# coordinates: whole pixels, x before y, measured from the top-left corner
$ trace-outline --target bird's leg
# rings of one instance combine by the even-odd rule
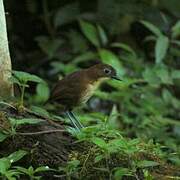
[[[75,120],[72,116],[70,112],[71,111],[66,111],[66,115],[67,115],[71,122],[78,131],[80,131],[81,128],[77,125]]]
[[[69,111],[71,115],[76,122],[77,124],[80,128],[84,128],[84,126],[82,124],[76,117],[72,111]]]

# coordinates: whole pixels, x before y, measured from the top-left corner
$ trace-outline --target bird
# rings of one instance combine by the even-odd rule
[[[73,109],[79,106],[81,106],[85,104],[90,98],[101,83],[109,79],[114,79],[120,81],[121,81],[121,79],[117,77],[117,75],[116,71],[111,65],[102,63],[98,63],[88,68],[79,70],[70,74],[69,74],[62,79],[58,81],[52,89],[50,95],[49,102],[55,102],[61,105],[64,109],[65,113],[70,120],[73,126],[79,131],[84,127],[80,121],[76,118],[73,112]]]

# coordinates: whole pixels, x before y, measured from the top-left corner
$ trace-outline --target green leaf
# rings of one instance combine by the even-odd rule
[[[180,70],[173,70],[171,75],[173,79],[180,79]]]
[[[46,102],[48,100],[50,93],[49,87],[48,87],[47,83],[39,83],[36,88],[37,96],[36,96],[39,102]]]
[[[167,84],[173,84],[171,76],[167,67],[163,65],[159,66],[161,67],[158,66],[155,68],[155,72],[157,77],[159,77],[162,83]]]
[[[180,46],[180,41],[178,40],[171,40],[171,43],[176,44],[178,46]],[[179,50],[178,48],[177,51],[179,51],[175,54],[179,57],[180,56],[179,53],[180,55]],[[176,48],[172,47],[170,48],[174,48],[176,50]]]
[[[12,163],[13,163],[23,158],[27,153],[28,152],[23,150],[19,150],[11,154],[7,157],[10,161]]]
[[[170,103],[173,97],[169,90],[164,88],[162,91],[162,95],[163,99],[165,102],[166,103]]]
[[[25,84],[29,81],[33,82],[37,82],[38,83],[43,82],[43,80],[37,76],[36,75],[32,75],[32,74],[26,72],[18,71],[13,70],[12,73],[13,75],[20,83]]]
[[[97,57],[97,53],[91,51],[87,51],[87,52],[81,54],[75,58],[74,59],[72,62],[74,64],[80,63],[81,62],[90,60],[98,58]]]
[[[0,142],[2,142],[9,136],[5,134],[3,134],[5,133],[0,132]]]
[[[105,148],[107,144],[106,143],[103,139],[97,137],[93,137],[95,138],[92,138],[92,142],[98,146],[102,148]]]
[[[142,160],[144,161],[139,161],[137,164],[138,167],[142,168],[147,167],[152,167],[157,166],[160,164],[158,162],[146,160]]]
[[[76,159],[68,162],[69,169],[73,169],[77,167],[80,163],[80,161]]]
[[[126,140],[121,138],[122,139],[114,139],[109,141],[109,144],[112,146],[114,146],[125,149],[129,146],[127,146],[127,141]]]
[[[100,39],[103,46],[104,46],[108,43],[108,39],[106,33],[103,28],[99,25],[97,25],[97,27],[99,34]]]
[[[161,80],[158,74],[158,69],[155,67],[146,67],[144,72],[143,73],[144,80],[146,81],[151,85],[155,86],[159,86],[161,84]]]
[[[103,155],[97,155],[95,158],[94,162],[95,160],[95,164],[96,163],[102,160],[104,157]]]
[[[117,43],[119,42],[111,44],[112,47],[115,47],[120,48],[130,53],[135,57],[136,57],[136,53],[135,52],[131,47],[126,44],[122,43]]]
[[[97,30],[95,26],[88,22],[82,21],[81,19],[80,23],[80,27],[83,33],[88,40],[96,47],[100,47],[100,43],[99,41],[98,34]]]
[[[175,38],[179,36],[180,34],[180,20],[178,21],[177,22],[172,28],[172,37]]]
[[[49,171],[53,169],[51,169],[47,166],[42,166],[37,168],[36,167],[35,173],[45,171]]]
[[[88,45],[89,45],[87,40],[83,35],[82,33],[74,30],[70,30],[67,35],[68,35],[68,39],[69,43],[72,48],[72,50],[71,48],[73,54],[80,54],[86,52],[87,52],[88,48],[89,48]]]
[[[116,69],[118,77],[119,76],[123,76],[125,72],[124,68],[123,68],[119,58],[118,59],[117,55],[110,51],[105,49],[100,49],[99,52],[100,57],[103,63],[109,64],[111,65]]]
[[[11,163],[8,158],[1,158],[0,161],[0,174],[3,173],[1,174],[5,174],[8,169],[10,168],[11,164]]]
[[[56,14],[54,19],[54,23],[55,27],[61,26],[72,22],[72,21],[76,20],[79,14],[80,14],[79,7],[77,2],[73,3],[70,4],[69,2],[68,4],[64,6],[59,9],[58,10]]]
[[[108,118],[108,122],[109,126],[115,128],[113,129],[117,129],[118,125],[117,118],[119,114],[117,108],[117,107],[118,106],[114,105]]]
[[[38,114],[38,115],[43,116],[49,117],[50,116],[49,112],[44,109],[44,108],[36,106],[31,106],[31,110]]]
[[[169,45],[169,41],[168,37],[167,37],[163,35],[162,35],[160,36],[159,36],[156,42],[155,49],[155,56],[156,62],[157,64],[161,63],[165,56],[167,52]]]
[[[66,64],[66,65],[60,62],[55,62],[57,61],[53,62],[52,61],[51,65],[54,69],[54,74],[60,71],[62,71],[66,74],[71,73],[76,70],[77,70],[77,67],[73,64],[72,63]]]
[[[30,175],[28,169],[27,169],[23,167],[17,166],[13,166],[13,168],[14,168],[21,172],[25,174]]]
[[[131,175],[131,173],[129,169],[128,168],[124,168],[120,167],[118,168],[114,168],[116,169],[114,175],[114,179],[117,180],[121,180],[124,175]]]
[[[142,21],[144,20],[140,21],[143,25],[147,28],[154,34],[157,36],[162,36],[163,35],[161,31],[154,25],[151,23],[147,21]]]
[[[44,122],[44,120],[33,118],[25,118],[19,119],[13,118],[9,118],[11,124],[15,126],[18,126],[28,124],[37,124],[43,122]]]

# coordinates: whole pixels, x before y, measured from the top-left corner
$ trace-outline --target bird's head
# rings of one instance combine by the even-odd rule
[[[107,64],[101,64],[103,63],[99,64],[98,64],[91,67],[89,69],[90,76],[91,76],[97,79],[97,80],[106,79],[113,79],[121,81],[121,79],[117,77],[117,75],[116,71],[112,66]]]

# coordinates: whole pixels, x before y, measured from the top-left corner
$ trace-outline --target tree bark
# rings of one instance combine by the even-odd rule
[[[11,76],[11,62],[9,50],[8,44],[7,31],[6,25],[5,14],[3,2],[3,0],[0,0],[0,97],[5,98],[13,95],[13,87],[9,80],[9,79]]]

